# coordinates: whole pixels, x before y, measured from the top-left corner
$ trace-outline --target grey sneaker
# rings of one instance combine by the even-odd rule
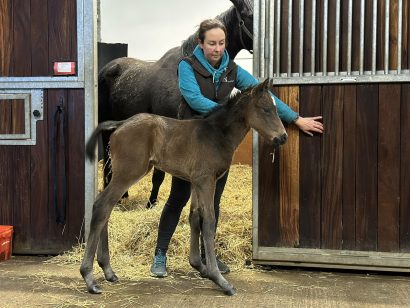
[[[221,274],[226,274],[230,272],[230,268],[224,262],[220,260],[218,256],[216,258],[217,265],[219,270]],[[206,261],[205,256],[201,256],[202,260],[202,263],[206,265]]]
[[[166,255],[162,250],[158,250],[156,255],[154,257],[153,262],[150,269],[151,275],[155,277],[162,278],[167,276],[167,272],[166,265],[167,259]]]

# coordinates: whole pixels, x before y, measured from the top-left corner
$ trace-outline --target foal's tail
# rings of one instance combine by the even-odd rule
[[[115,130],[125,122],[125,120],[121,121],[106,121],[99,124],[94,131],[87,142],[86,147],[86,155],[92,162],[95,158],[95,151],[96,145],[98,141],[98,137],[101,132],[107,130]]]

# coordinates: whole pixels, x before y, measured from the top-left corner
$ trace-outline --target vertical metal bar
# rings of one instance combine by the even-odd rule
[[[253,37],[254,35],[253,44],[253,49],[254,53],[253,62],[253,75],[257,77],[260,77],[260,66],[259,68],[260,62],[260,56],[259,56],[261,51],[260,48],[260,37],[259,33],[260,17],[260,8],[259,1],[261,0],[255,0],[254,3],[254,9],[253,30]]]
[[[266,76],[265,65],[265,48],[266,28],[266,20],[265,16],[266,12],[265,0],[261,0],[260,5],[260,44],[261,48],[260,53],[260,77],[264,78]]]
[[[360,48],[359,63],[359,67],[360,75],[364,74],[363,73],[364,67],[364,34],[365,14],[365,0],[361,0],[360,11]]]
[[[339,66],[340,40],[340,0],[337,0],[336,3],[336,14],[335,37],[335,66],[334,70],[336,75],[339,75]]]
[[[292,67],[292,0],[288,0],[288,41],[287,60],[287,76],[290,77],[291,77]]]
[[[403,14],[402,9],[403,11],[403,5],[402,0],[398,0],[398,40],[397,45],[398,43],[397,54],[397,74],[401,74],[402,56],[402,34],[403,36],[402,29],[402,22]]]
[[[303,75],[303,69],[304,51],[303,53],[304,43],[304,0],[300,0],[299,14],[300,14],[299,19],[300,23],[299,28],[300,33],[299,34],[299,76],[302,77]]]
[[[316,0],[312,0],[312,20],[311,39],[311,75],[314,76],[315,74],[315,46],[316,36],[315,38],[316,32]]]
[[[258,134],[255,129],[253,132],[252,144],[253,142],[252,165],[252,189],[253,227],[252,240],[253,244],[252,250],[253,256],[256,256],[258,251],[258,205],[259,197],[258,199],[259,191],[259,149]],[[258,56],[260,51],[259,48],[259,37],[260,11],[260,7],[259,2],[265,0],[254,0],[254,8],[253,31],[254,38],[253,43],[254,52],[253,63],[253,75],[259,77],[259,58]]]
[[[323,0],[323,11],[324,9],[323,16],[323,29],[322,48],[322,71],[324,76],[327,75],[327,53],[328,33],[328,0]]]
[[[377,7],[378,5],[377,0],[373,0],[373,9],[372,36],[372,75],[375,75],[376,73],[376,66],[377,46],[377,26],[378,28],[377,21],[377,16],[378,12]]]
[[[352,0],[349,0],[348,5],[348,29],[347,48],[347,72],[349,76],[351,74],[352,64],[352,23],[353,17]]]
[[[385,56],[384,67],[384,73],[387,74],[388,74],[389,70],[389,37],[390,11],[390,1],[388,0],[386,0],[385,17],[385,39],[384,52]]]
[[[277,0],[276,5],[276,40],[275,47],[276,51],[275,53],[276,59],[275,63],[276,67],[276,76],[279,77],[280,75],[280,60],[281,56],[280,51],[280,36],[281,32],[280,29],[281,23],[280,25],[281,18],[280,20],[281,14],[281,0]]]
[[[268,32],[269,38],[269,44],[268,49],[269,47],[268,76],[273,78],[274,74],[274,42],[275,44],[274,37],[275,39],[274,33],[275,29],[274,25],[275,17],[275,5],[274,0],[268,0],[268,18],[269,28]]]

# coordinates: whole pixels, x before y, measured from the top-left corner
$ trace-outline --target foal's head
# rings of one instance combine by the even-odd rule
[[[248,99],[250,100],[247,105],[247,119],[249,126],[253,128],[264,138],[272,142],[275,147],[284,144],[287,139],[287,133],[278,115],[276,105],[268,90],[270,85],[270,80],[268,79],[256,86],[244,95],[249,95]]]

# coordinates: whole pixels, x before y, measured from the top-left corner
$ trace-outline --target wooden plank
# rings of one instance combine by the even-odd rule
[[[30,202],[30,191],[31,187],[30,177],[26,175],[30,168],[30,148],[27,146],[11,146],[12,158],[11,162],[13,175],[13,181],[11,184],[14,188],[9,192],[12,196],[13,204],[14,237],[13,250],[14,253],[25,253],[30,252],[31,241],[30,222],[31,207]]]
[[[280,237],[281,246],[292,247],[297,247],[299,244],[299,130],[295,125],[287,126],[288,140],[285,145],[280,147],[280,160],[279,164],[280,196],[279,215]],[[295,86],[281,87],[279,91],[279,96],[281,100],[287,103],[294,111],[299,112],[299,87]]]
[[[54,250],[61,250],[62,240],[65,230],[64,225],[57,223],[57,208],[62,211],[63,207],[62,200],[63,186],[62,171],[64,167],[64,152],[61,141],[58,148],[54,137],[56,133],[56,127],[55,114],[59,105],[66,108],[67,102],[67,90],[57,89],[48,89],[48,102],[47,115],[48,119],[47,123],[48,127],[49,145],[49,164],[48,168],[49,172],[48,178],[49,186],[49,199],[48,212],[49,240],[53,243],[52,248]],[[57,203],[55,200],[54,186],[57,186]]]
[[[300,9],[299,5],[300,5],[299,1],[293,1],[292,10],[292,43],[291,70],[294,74],[299,72],[300,51],[299,47],[300,41]]]
[[[397,24],[398,18],[398,0],[390,0],[390,27],[389,50],[389,68],[393,70],[397,70],[398,60],[397,54],[398,50],[398,22]]]
[[[49,0],[48,3],[49,37],[49,69],[51,70],[53,61],[77,61],[76,20],[75,0]]]
[[[342,86],[323,86],[322,94],[323,100],[323,111],[324,125],[326,129],[323,135],[322,156],[322,166],[323,170],[322,181],[322,197],[321,242],[321,248],[332,249],[342,249],[342,188],[343,154],[343,91]]]
[[[378,112],[378,85],[359,85],[357,88],[357,123],[356,146],[357,149],[356,162],[356,249],[361,250],[377,250],[377,240],[377,146]]]
[[[359,71],[360,63],[360,30],[359,32],[360,26],[360,2],[362,1],[352,1],[353,14],[352,21],[352,59],[351,57],[352,63],[352,71]]]
[[[410,43],[409,37],[410,33],[409,32],[409,1],[403,1],[402,20],[403,20],[402,27],[402,69],[409,69],[409,41]]]
[[[14,134],[24,134],[25,132],[25,111],[24,100],[18,99],[10,101],[11,105],[11,110],[12,122],[11,133]]]
[[[378,251],[396,252],[399,251],[399,233],[400,185],[400,98],[401,89],[399,84],[379,84],[379,124],[378,131],[379,131],[378,162]]]
[[[11,134],[12,128],[11,106],[11,102],[8,98],[7,100],[0,100],[0,134]]]
[[[279,187],[279,170],[280,152],[275,150],[275,159],[273,164],[272,161],[272,157],[273,149],[272,145],[264,140],[263,138],[259,137],[259,163],[258,174],[259,182],[258,205],[258,240],[259,246],[268,246],[270,247],[279,245],[280,241],[279,216],[279,196],[280,192]],[[272,92],[278,95],[278,87],[273,87]]]
[[[12,10],[12,3],[8,0],[0,0],[0,47],[0,76],[4,77],[11,76],[12,64],[12,50],[13,34],[12,27],[13,29]]]
[[[328,29],[327,56],[327,72],[335,72],[335,53],[336,47],[335,49],[336,41],[336,1],[329,1],[328,4],[328,23],[327,25]]]
[[[52,137],[48,135],[48,130],[47,130],[49,115],[47,111],[49,109],[48,104],[48,90],[46,90],[43,95],[44,99],[44,112],[42,121],[37,121],[37,128],[36,145],[31,147],[30,146],[31,154],[30,179],[31,183],[35,183],[35,189],[31,189],[31,219],[30,230],[32,234],[32,251],[42,252],[48,249],[49,227],[49,206],[50,202],[49,195],[49,189],[51,189],[52,182],[49,182],[49,162],[50,158],[49,153],[49,142]]]
[[[341,9],[340,16],[342,23],[341,21],[340,30],[340,39],[341,37],[340,46],[340,71],[344,71],[345,72],[347,71],[348,55],[347,49],[348,45],[347,46],[348,38],[348,1],[341,1]]]
[[[385,34],[385,18],[386,14],[385,13],[386,5],[385,1],[378,1],[378,13],[377,22],[378,26],[377,33],[377,57],[376,64],[377,70],[383,70],[384,68],[385,54],[384,50]]]
[[[366,0],[365,3],[365,13],[364,34],[365,37],[364,42],[364,70],[367,71],[371,71],[372,67],[372,34],[371,36],[373,24],[372,26],[373,10],[373,1],[371,0]],[[355,31],[355,28],[353,28],[353,31]]]
[[[13,146],[1,145],[0,148],[0,168],[1,172],[0,181],[0,194],[1,198],[0,215],[0,224],[7,225],[14,225],[13,212],[13,203],[14,181],[14,173],[12,161],[13,161]]]
[[[356,216],[355,207],[356,174],[356,115],[356,85],[344,85],[343,108],[343,185],[342,189],[343,193],[343,244],[342,249],[347,250],[351,250],[355,249],[356,236],[355,231]]]
[[[409,122],[410,114],[410,84],[403,84],[401,94],[401,118],[400,122],[401,128],[401,163],[400,170],[401,168],[400,185],[400,201],[401,199],[400,208],[400,252],[410,252],[410,120]]]
[[[304,45],[303,51],[304,55],[303,64],[303,71],[306,72],[311,72],[311,60],[312,42],[311,44],[312,37],[311,33],[312,25],[312,0],[306,0],[304,4],[305,8],[305,13],[304,20],[305,24],[304,27],[305,31],[304,36]]]
[[[30,12],[30,1],[24,0],[13,0],[13,59],[14,57],[13,66],[13,71],[12,75],[17,77],[26,76],[31,76],[31,45]]]
[[[280,72],[283,73],[287,73],[287,67],[288,61],[287,63],[288,43],[288,16],[289,8],[288,1],[281,1],[281,29],[280,34],[281,32],[280,41]]]
[[[313,138],[305,134],[300,134],[300,188],[300,247],[311,248],[320,248],[320,241],[321,197],[321,189],[322,185],[321,178],[321,137],[316,135]],[[300,114],[303,116],[315,116],[321,114],[321,86],[300,86]]]
[[[68,226],[67,239],[65,245],[69,248],[81,239],[80,231],[84,216],[84,199],[85,193],[84,189],[85,173],[85,154],[84,120],[85,116],[84,111],[84,89],[73,89],[68,91],[67,121],[68,121],[68,146],[69,151],[67,176],[68,184],[68,189],[67,194],[68,198],[67,211],[67,220]]]
[[[52,73],[52,71],[48,69],[48,48],[49,44],[48,39],[48,15],[47,10],[48,6],[44,4],[44,0],[31,0],[31,47],[31,57],[36,60],[32,64],[32,76],[46,76]]]
[[[279,216],[279,165],[280,155],[278,151],[275,152],[275,162],[272,164],[272,156],[273,150],[272,145],[265,141],[263,138],[259,137],[259,168],[258,172],[259,182],[258,207],[258,238],[259,246],[276,246],[280,243]]]

